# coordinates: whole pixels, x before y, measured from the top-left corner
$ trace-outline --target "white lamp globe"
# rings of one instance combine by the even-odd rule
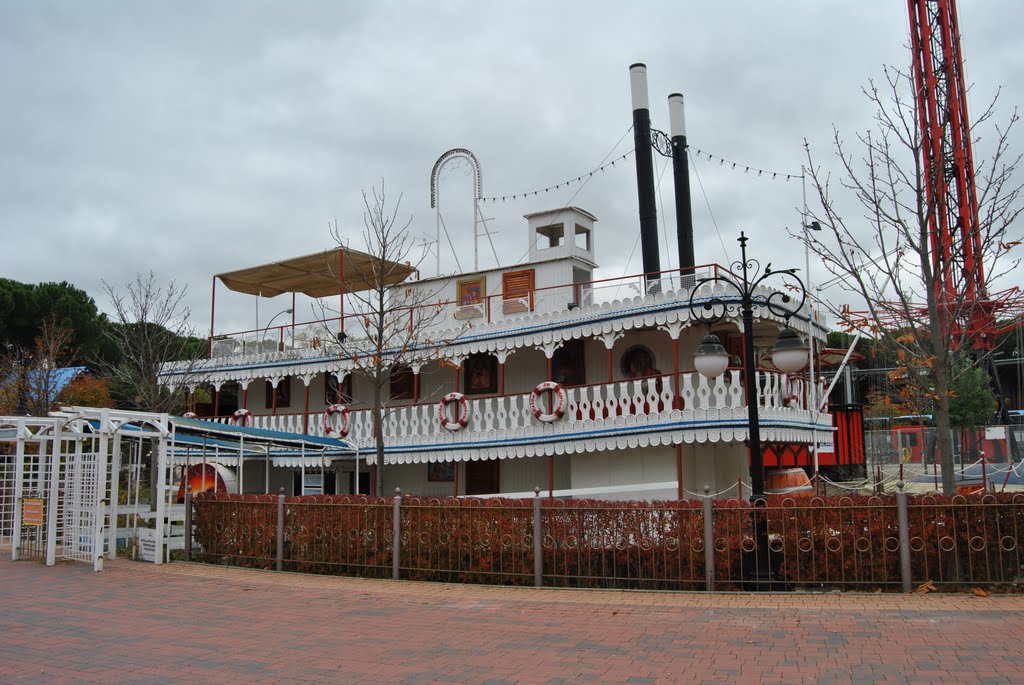
[[[772,363],[781,371],[785,373],[794,373],[804,368],[808,363],[808,356],[809,348],[792,328],[785,327],[781,332],[771,352]]]
[[[708,378],[715,378],[722,375],[726,371],[729,361],[729,356],[716,335],[710,334],[703,338],[694,355],[694,366],[701,375]]]

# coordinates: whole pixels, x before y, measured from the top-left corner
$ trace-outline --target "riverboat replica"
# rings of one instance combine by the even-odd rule
[[[234,486],[245,492],[372,493],[378,464],[378,430],[383,439],[383,494],[400,490],[417,495],[521,495],[534,493],[613,499],[675,499],[702,492],[733,492],[749,482],[750,402],[754,402],[767,465],[810,466],[808,444],[831,441],[833,419],[820,407],[824,386],[800,372],[808,360],[808,342],[820,349],[828,331],[802,298],[789,298],[783,281],[755,287],[755,302],[772,301],[770,306],[755,306],[749,329],[755,364],[744,365],[749,350],[736,284],[748,278],[743,266],[694,265],[691,227],[680,227],[680,270],[662,271],[659,266],[645,72],[640,64],[631,69],[644,274],[602,279],[597,266],[598,218],[579,206],[553,208],[525,215],[524,263],[425,278],[409,264],[341,246],[319,253],[217,275],[213,286],[264,297],[292,294],[291,322],[241,333],[217,332],[211,313],[209,357],[197,363],[175,362],[161,368],[161,383],[211,391],[211,402],[195,409],[215,421],[336,439],[350,451],[331,457],[280,456],[267,467],[245,469]],[[332,314],[307,323],[295,322],[296,294],[331,302]],[[796,369],[786,374],[770,355],[784,329],[798,353]],[[456,148],[441,156],[430,179],[433,192],[444,163],[458,157],[472,165],[480,198],[480,167],[470,151]],[[672,96],[672,144],[686,159],[681,96]],[[383,312],[364,306],[382,278],[386,281]],[[689,198],[676,197],[683,223],[689,220]],[[754,367],[754,393],[747,394],[745,367]],[[783,454],[801,454],[797,464],[777,463]],[[384,407],[379,427],[374,425],[374,406]]]

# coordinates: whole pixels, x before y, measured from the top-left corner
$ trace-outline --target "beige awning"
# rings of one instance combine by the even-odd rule
[[[345,292],[356,292],[373,288],[380,280],[379,274],[384,274],[384,281],[388,286],[400,283],[416,270],[412,266],[379,259],[359,251],[341,247],[323,252],[216,275],[232,291],[271,297],[284,293],[302,293],[315,298],[325,297]]]

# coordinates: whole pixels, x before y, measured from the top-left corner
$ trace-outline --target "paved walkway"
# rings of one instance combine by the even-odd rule
[[[50,569],[33,562],[0,560],[0,683],[72,682],[79,683],[482,683],[490,685],[580,683],[1024,683],[1024,596],[858,595],[718,595],[513,589],[307,576],[176,563],[160,567],[119,559],[97,575],[85,564],[64,563]]]

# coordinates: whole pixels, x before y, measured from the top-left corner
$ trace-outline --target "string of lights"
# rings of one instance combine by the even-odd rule
[[[575,184],[582,182],[628,158],[635,151],[631,150],[622,155],[590,171],[575,178],[548,187],[521,193],[483,197],[478,199],[482,202],[492,202],[514,200],[538,195],[563,188],[567,188]],[[787,183],[790,179],[800,179],[804,178],[803,174],[794,174],[763,169],[733,161],[717,156],[695,147],[688,145],[687,150],[699,157],[705,157],[710,161],[718,161],[720,166],[724,167],[728,165],[731,170],[741,170],[745,173],[756,172],[758,177],[769,177],[774,180],[784,179]]]
[[[482,197],[478,199],[482,202],[488,202],[512,200],[534,196],[563,188],[567,188],[577,183],[580,183],[605,170],[628,158],[635,151],[631,150],[622,155],[588,172],[577,177],[549,187],[521,193],[499,196]]]
[[[687,148],[692,154],[696,154],[700,157],[705,157],[710,161],[718,161],[720,166],[730,165],[731,170],[738,170],[742,169],[745,173],[756,172],[758,176],[769,176],[774,180],[783,179],[788,182],[791,179],[800,179],[804,178],[803,174],[793,174],[763,169],[736,162],[717,156],[688,144]]]

